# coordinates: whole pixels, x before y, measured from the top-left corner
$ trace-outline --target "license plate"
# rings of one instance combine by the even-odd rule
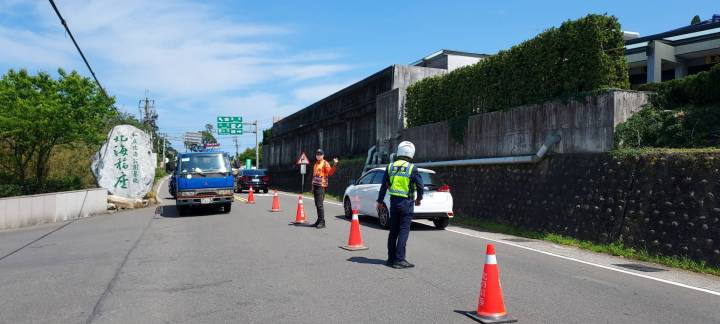
[[[260,181],[259,179],[252,179],[252,182],[256,182],[256,183]]]
[[[212,200],[211,198],[201,198],[201,204],[209,204],[213,201]]]

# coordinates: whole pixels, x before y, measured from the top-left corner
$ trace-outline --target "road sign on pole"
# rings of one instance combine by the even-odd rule
[[[218,116],[217,119],[217,129],[218,135],[243,135],[243,126],[242,117],[238,117],[236,116],[232,117],[228,116]]]
[[[251,159],[247,158],[245,162],[245,169],[252,169],[252,164]]]
[[[307,156],[304,152],[301,152],[301,154],[298,159],[296,163],[298,165],[300,165],[301,183],[301,192],[304,192],[304,183],[306,171],[306,166],[311,163],[310,162]]]

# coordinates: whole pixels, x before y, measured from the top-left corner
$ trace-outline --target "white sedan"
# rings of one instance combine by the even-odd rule
[[[364,173],[357,181],[346,188],[343,201],[344,205],[345,216],[350,218],[353,209],[357,209],[360,214],[378,218],[379,224],[385,228],[389,228],[389,215],[390,197],[388,193],[384,198],[384,203],[380,209],[376,209],[376,202],[385,170],[384,168],[375,168]],[[438,229],[444,229],[449,224],[449,219],[453,217],[453,200],[449,186],[441,182],[434,171],[427,169],[417,168],[424,182],[424,195],[420,206],[415,206],[413,219],[427,219],[432,220]]]

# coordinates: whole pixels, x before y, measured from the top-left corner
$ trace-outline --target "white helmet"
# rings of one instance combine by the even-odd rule
[[[414,157],[415,151],[415,147],[413,143],[408,141],[402,141],[398,146],[397,152],[397,156],[402,156],[407,157],[411,159]]]

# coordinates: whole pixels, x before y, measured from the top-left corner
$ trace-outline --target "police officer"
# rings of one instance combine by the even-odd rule
[[[333,165],[331,166],[324,158],[324,152],[322,149],[318,149],[315,154],[316,162],[313,167],[313,176],[312,185],[314,198],[318,216],[317,221],[312,225],[319,229],[325,228],[324,209],[324,198],[326,190],[328,186],[328,178],[335,173],[339,160],[336,158],[333,159]]]
[[[398,145],[397,154],[397,160],[389,164],[384,175],[377,202],[376,208],[380,209],[387,191],[390,195],[390,229],[388,237],[388,259],[385,264],[396,269],[411,268],[415,266],[406,260],[406,244],[408,239],[415,206],[419,206],[423,197],[423,181],[417,169],[411,162],[415,152],[414,144],[408,141],[403,141]],[[414,198],[416,192],[418,197]]]

